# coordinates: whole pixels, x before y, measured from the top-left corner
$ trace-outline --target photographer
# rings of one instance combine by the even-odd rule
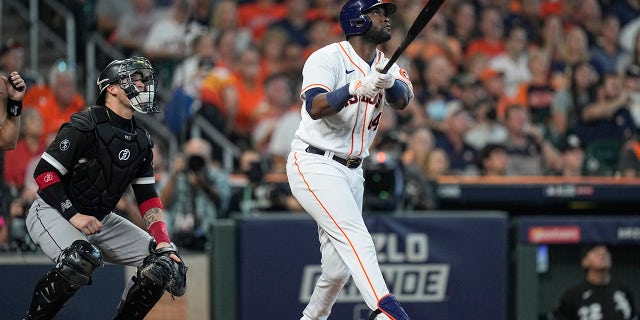
[[[183,154],[176,156],[173,170],[167,179],[160,184],[160,196],[168,214],[167,223],[175,243],[179,246],[189,249],[198,250],[205,250],[212,221],[225,216],[229,201],[230,189],[228,175],[214,164],[211,158],[211,145],[203,139],[193,138],[184,143]]]

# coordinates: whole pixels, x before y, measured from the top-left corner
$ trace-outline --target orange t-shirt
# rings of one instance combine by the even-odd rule
[[[465,59],[469,59],[475,55],[479,53],[484,54],[487,58],[491,58],[497,56],[505,51],[504,42],[500,41],[491,43],[482,38],[473,41],[470,43],[465,52]]]
[[[71,104],[64,109],[60,108],[50,88],[45,86],[34,86],[27,91],[24,98],[23,105],[26,107],[35,107],[40,113],[43,120],[43,139],[46,139],[47,136],[51,134],[56,134],[62,124],[70,120],[71,115],[82,110],[86,107],[86,103],[83,97],[78,94],[74,95]]]
[[[248,28],[252,33],[253,39],[257,41],[260,40],[271,23],[283,18],[284,18],[288,10],[284,5],[274,3],[273,5],[266,6],[254,3],[247,3],[239,6],[238,11],[238,20],[241,27]]]
[[[244,133],[250,133],[257,122],[260,118],[259,109],[258,107],[264,98],[264,94],[263,81],[257,80],[254,88],[249,88],[241,81],[236,77],[233,85],[236,87],[238,96],[238,103],[235,121],[235,129]]]

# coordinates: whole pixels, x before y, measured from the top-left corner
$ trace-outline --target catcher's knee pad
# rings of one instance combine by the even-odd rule
[[[411,320],[407,314],[400,304],[395,296],[388,294],[381,299],[378,303],[378,309],[373,312],[368,320],[373,320],[381,313],[383,313],[392,320]]]
[[[71,246],[64,250],[59,261],[54,268],[42,277],[36,285],[33,295],[27,319],[49,319],[56,315],[62,308],[68,299],[82,286],[89,284],[91,275],[97,267],[101,267],[103,263],[100,252],[96,247],[84,240],[77,240]]]

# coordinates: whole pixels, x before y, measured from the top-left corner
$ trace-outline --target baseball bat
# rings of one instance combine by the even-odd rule
[[[408,30],[402,42],[393,54],[392,56],[382,70],[381,73],[387,73],[390,68],[397,60],[407,47],[424,28],[426,25],[433,17],[441,5],[445,0],[429,0],[425,5],[418,15],[413,23]]]

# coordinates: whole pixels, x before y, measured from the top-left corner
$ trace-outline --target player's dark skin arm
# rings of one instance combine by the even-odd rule
[[[320,93],[313,98],[311,110],[309,112],[310,117],[315,120],[317,120],[332,115],[337,114],[336,110],[331,107],[327,101],[326,97],[327,93]]]

